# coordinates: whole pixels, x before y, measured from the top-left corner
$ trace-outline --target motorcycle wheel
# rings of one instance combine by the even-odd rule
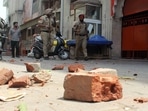
[[[58,53],[58,57],[63,60],[65,60],[69,58],[69,52],[65,50],[63,50]]]
[[[41,58],[41,54],[37,53],[34,53],[34,57],[37,59],[40,59]]]

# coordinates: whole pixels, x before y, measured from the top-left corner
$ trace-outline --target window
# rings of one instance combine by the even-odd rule
[[[101,20],[101,7],[99,5],[97,6],[92,5],[88,4],[86,5],[84,5],[80,7],[75,9],[75,18],[73,19],[77,20],[79,14],[85,14],[85,18],[92,19]]]
[[[32,10],[32,14],[36,13],[37,11],[38,13],[39,1],[37,0],[33,0]]]
[[[28,31],[28,36],[31,36],[32,35],[31,30],[30,28]]]
[[[96,6],[86,5],[86,18],[93,19],[95,19],[100,20],[101,18],[101,8]]]

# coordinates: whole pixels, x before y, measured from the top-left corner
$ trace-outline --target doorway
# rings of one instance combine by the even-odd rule
[[[136,0],[134,3],[133,0],[126,0],[124,6],[123,11],[124,17],[122,19],[122,53],[122,58],[140,59],[148,59],[148,6],[145,4],[148,4],[148,0]],[[131,4],[132,2],[132,5],[128,5]]]

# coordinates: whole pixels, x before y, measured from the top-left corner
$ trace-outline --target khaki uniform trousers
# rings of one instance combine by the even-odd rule
[[[82,49],[82,50],[84,57],[85,57],[89,56],[87,54],[87,37],[85,36],[81,36],[77,35],[75,36],[76,38],[76,43],[75,56],[77,59],[79,57],[79,53],[81,49]]]
[[[43,49],[44,57],[47,57],[48,55],[49,50],[51,49],[53,40],[52,39],[51,34],[50,34],[47,32],[41,32],[41,37],[43,41]]]

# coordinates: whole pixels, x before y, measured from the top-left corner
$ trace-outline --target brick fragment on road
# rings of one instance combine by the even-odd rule
[[[85,70],[84,65],[77,63],[73,64],[72,64],[68,66],[68,71],[71,72],[77,72],[79,68],[80,69],[81,69]]]
[[[140,97],[142,98],[135,98],[134,101],[137,101],[139,103],[143,103],[148,102],[148,98]]]
[[[12,70],[7,69],[3,68],[4,69],[0,69],[0,85],[4,85],[4,84],[8,83],[9,80],[12,79],[14,74]]]
[[[64,69],[64,65],[56,65],[56,66],[51,69],[53,70],[63,70]]]
[[[26,66],[26,70],[29,72],[39,72],[41,68],[40,63],[24,63]]]
[[[26,87],[30,85],[31,85],[31,81],[29,77],[30,76],[22,76],[18,78],[12,78],[14,79],[10,80],[8,84],[10,88],[15,88]]]
[[[107,70],[106,69],[107,73],[105,73],[105,70],[103,74],[99,73],[97,73],[98,71],[97,69],[97,72],[93,71],[95,73],[88,74],[90,73],[79,72],[75,73],[67,74],[64,81],[64,90],[65,88],[64,95],[64,99],[76,100],[81,101],[95,102],[106,101],[116,100],[122,98],[122,87],[120,83],[119,82],[118,77],[117,75],[112,73]]]

